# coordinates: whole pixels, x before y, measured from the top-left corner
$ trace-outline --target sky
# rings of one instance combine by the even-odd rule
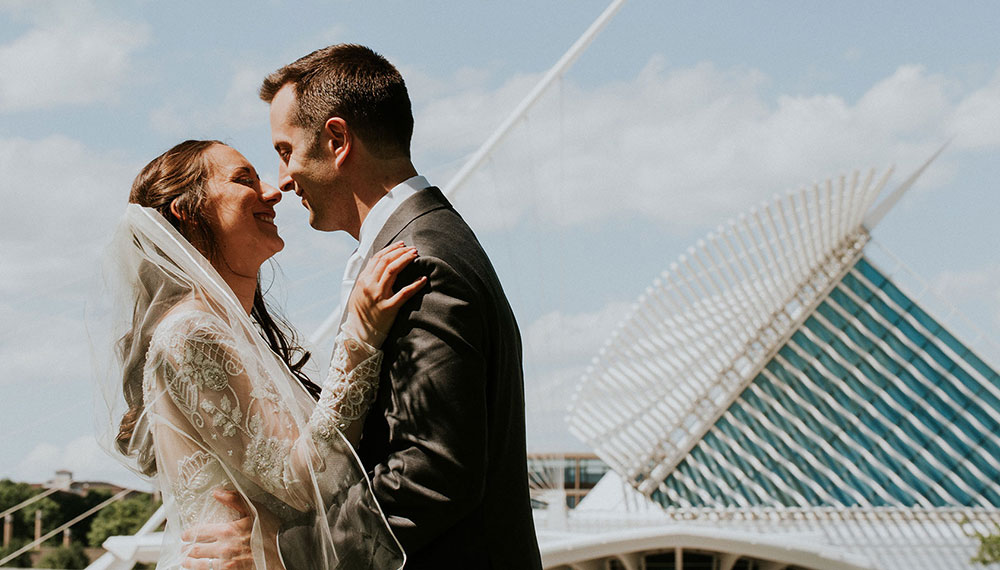
[[[993,2],[672,2],[629,0],[568,73],[537,102],[453,198],[493,260],[518,319],[524,343],[529,451],[584,450],[563,427],[564,405],[588,363],[645,288],[685,250],[726,220],[773,196],[845,173],[896,168],[891,188],[949,140],[948,148],[873,232],[875,261],[896,270],[900,283],[996,364],[1000,314],[1000,56],[995,40],[1000,5]],[[0,183],[6,215],[0,238],[0,477],[42,482],[64,467],[80,478],[140,483],[100,450],[95,440],[101,418],[94,413],[93,360],[107,354],[93,345],[85,316],[98,293],[101,253],[123,211],[131,181],[143,164],[187,137],[221,139],[244,153],[270,183],[276,180],[277,159],[270,142],[267,108],[255,95],[263,75],[319,47],[342,42],[365,43],[399,67],[408,85],[416,121],[412,150],[416,168],[442,186],[606,7],[606,0],[544,1],[250,1],[238,3],[0,0]],[[286,247],[264,271],[270,297],[306,338],[334,307],[344,263],[355,245],[347,234],[313,232],[298,201],[285,199],[276,208]],[[330,350],[316,346],[313,374],[324,367]]]

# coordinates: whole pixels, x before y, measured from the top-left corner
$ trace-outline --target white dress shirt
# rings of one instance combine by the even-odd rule
[[[388,220],[404,201],[419,191],[430,186],[425,177],[419,175],[410,178],[397,185],[393,188],[374,205],[362,223],[359,232],[359,245],[347,262],[341,287],[340,303],[342,323],[349,297],[364,262],[371,253],[375,239]]]

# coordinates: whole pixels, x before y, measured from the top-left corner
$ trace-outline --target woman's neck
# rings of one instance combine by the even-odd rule
[[[249,315],[253,306],[257,284],[256,271],[253,277],[239,274],[227,267],[215,267],[222,278],[234,293],[244,309]]]

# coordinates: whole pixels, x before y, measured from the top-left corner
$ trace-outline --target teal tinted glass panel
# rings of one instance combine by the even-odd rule
[[[1000,480],[1000,376],[867,261],[862,258],[796,331],[688,455],[652,497],[666,506],[674,505],[667,488],[695,507],[866,505],[1000,506],[996,482]],[[687,485],[676,476],[680,472],[687,478]]]

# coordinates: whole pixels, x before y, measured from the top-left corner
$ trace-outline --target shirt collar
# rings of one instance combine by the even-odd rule
[[[416,175],[402,182],[394,187],[373,206],[360,227],[358,253],[362,259],[367,258],[373,245],[374,240],[391,216],[405,200],[419,191],[430,186],[425,176]]]

